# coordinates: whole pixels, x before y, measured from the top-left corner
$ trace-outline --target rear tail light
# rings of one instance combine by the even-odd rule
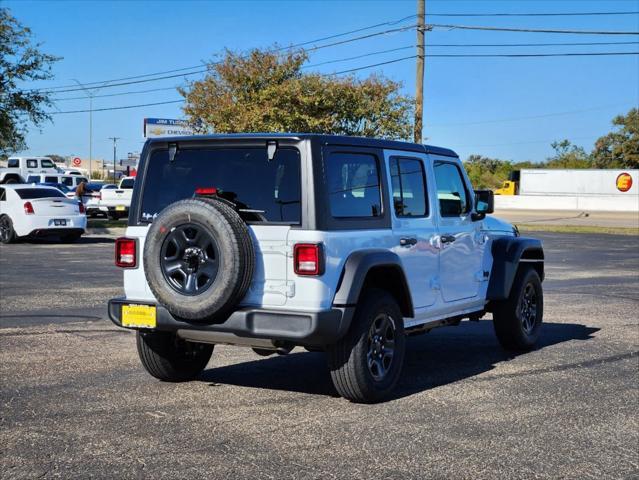
[[[217,188],[213,187],[197,187],[195,190],[195,194],[198,195],[204,196],[211,195],[217,195],[218,192]]]
[[[323,259],[322,244],[296,244],[294,247],[294,270],[297,275],[314,276],[321,275],[323,272]]]
[[[24,210],[26,215],[34,214],[34,209],[32,203],[27,201],[27,202],[24,203]]]
[[[137,266],[137,243],[135,239],[122,237],[117,239],[116,238],[115,249],[115,262],[116,266],[124,268],[132,268]]]
[[[96,196],[98,200],[102,200],[102,193],[100,192],[99,191],[96,195]]]
[[[79,205],[79,213],[85,213],[86,211],[86,209],[83,203],[80,200]]]

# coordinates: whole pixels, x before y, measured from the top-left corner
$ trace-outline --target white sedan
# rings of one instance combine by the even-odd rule
[[[74,241],[80,238],[85,231],[87,223],[85,208],[78,200],[68,198],[59,190],[52,187],[23,184],[0,185],[0,242],[5,243],[10,243],[21,237],[29,237],[58,236],[64,241]]]

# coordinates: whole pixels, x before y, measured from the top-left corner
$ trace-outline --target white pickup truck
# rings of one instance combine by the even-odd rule
[[[60,173],[55,164],[49,157],[10,157],[7,162],[7,168],[0,168],[0,184],[25,183],[30,175],[43,174],[56,174]]]
[[[100,198],[98,202],[97,208],[101,211],[105,213],[111,218],[116,220],[120,218],[128,216],[128,214],[131,202],[135,177],[124,177],[120,182],[117,189],[104,189],[100,191]]]

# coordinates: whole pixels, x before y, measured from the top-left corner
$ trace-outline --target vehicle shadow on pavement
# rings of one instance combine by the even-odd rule
[[[105,237],[96,237],[93,236],[89,237],[83,237],[73,242],[65,242],[58,238],[53,237],[49,238],[20,239],[20,243],[36,245],[47,245],[56,244],[72,246],[74,245],[91,244],[106,244],[115,242],[115,238]]]
[[[499,345],[494,333],[492,321],[464,322],[459,326],[435,329],[428,334],[408,338],[403,375],[394,393],[388,400],[397,399],[430,389],[473,377],[493,369],[497,363],[511,360],[519,355],[504,351]],[[200,377],[200,381],[209,382],[212,386],[222,384],[333,396],[337,396],[327,368],[325,354],[321,353],[296,352],[285,356],[276,355],[263,359],[206,370]],[[537,350],[571,340],[589,340],[600,329],[578,324],[544,323]],[[511,376],[521,376],[536,372],[524,371],[507,374]],[[564,369],[560,364],[543,370]]]

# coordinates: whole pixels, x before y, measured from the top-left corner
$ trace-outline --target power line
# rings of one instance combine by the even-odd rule
[[[504,123],[524,120],[546,118],[557,116],[561,116],[585,113],[585,112],[605,110],[611,108],[629,104],[626,102],[622,103],[616,103],[584,109],[533,115],[527,116],[506,118],[467,122],[437,123],[427,124],[430,126],[446,127],[447,126],[464,126],[485,124],[498,123]]]
[[[464,57],[467,58],[478,57],[476,58],[485,57],[512,57],[516,58],[527,57],[555,57],[578,56],[612,56],[635,55],[639,55],[639,51],[634,52],[577,52],[555,53],[508,54],[427,54],[426,57],[453,57],[460,58]]]
[[[595,16],[618,15],[635,15],[639,14],[639,11],[618,11],[616,12],[570,12],[548,13],[430,13],[426,16],[435,17],[532,17],[567,16]]]
[[[397,20],[380,23],[328,36],[283,47],[272,49],[267,52],[272,53],[276,53],[285,50],[297,48],[340,37],[383,26],[399,24],[414,17],[414,14]],[[152,73],[100,81],[90,82],[83,84],[87,86],[96,85],[100,85],[106,82],[112,82],[130,80],[166,74],[191,70],[208,65],[214,65],[221,62],[213,62],[209,63]],[[333,43],[328,45],[312,48],[307,50],[312,51],[348,42],[403,30],[403,28],[399,28],[360,37],[342,42]],[[76,85],[65,85],[34,90],[53,90],[71,88]],[[189,73],[190,74],[201,73],[201,71]],[[406,28],[414,28],[414,25]]]
[[[97,109],[93,109],[93,112],[104,111],[117,110],[128,109],[160,105],[180,103],[184,102],[183,98],[180,100],[169,101],[150,103],[144,104],[132,105],[113,107],[109,107]],[[65,114],[80,113],[86,113],[90,110],[74,110],[72,111],[66,111],[48,112],[49,115]]]
[[[586,46],[609,45],[630,45],[639,44],[639,41],[622,41],[620,42],[562,42],[540,43],[508,43],[490,44],[486,43],[476,44],[461,43],[453,44],[440,44],[430,43],[428,47],[516,47],[549,46]]]
[[[579,34],[602,35],[639,35],[639,31],[605,31],[583,30],[546,29],[534,29],[522,28],[504,27],[482,26],[459,25],[447,24],[429,24],[428,27],[439,28],[471,30],[498,31],[513,32],[542,33],[565,34]]]

